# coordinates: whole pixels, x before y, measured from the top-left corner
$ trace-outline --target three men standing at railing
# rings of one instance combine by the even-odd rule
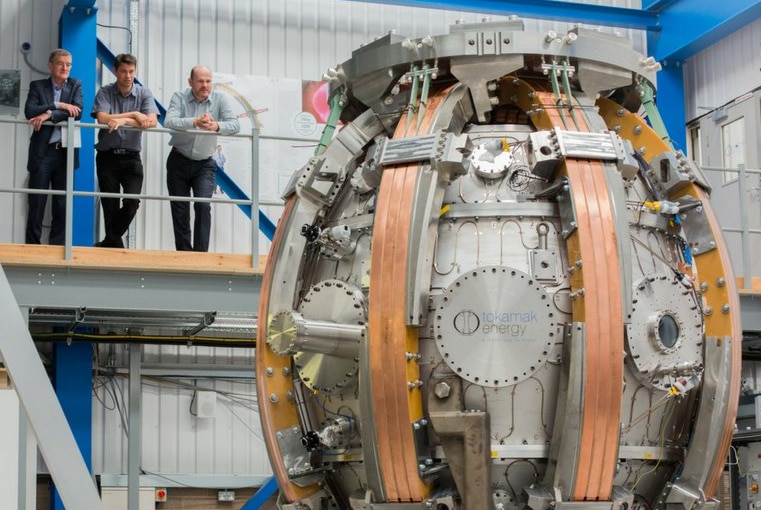
[[[173,147],[167,160],[167,189],[172,196],[211,198],[216,186],[216,162],[214,157],[218,135],[232,135],[238,133],[240,126],[228,97],[213,90],[211,69],[199,65],[192,68],[188,81],[189,89],[174,93],[166,115],[165,126],[173,130],[169,145]],[[114,66],[116,82],[103,86],[97,93],[91,113],[98,123],[108,127],[99,129],[96,162],[100,192],[112,194],[139,195],[142,190],[144,172],[140,152],[142,148],[142,129],[156,127],[159,111],[151,90],[135,82],[136,58],[129,54],[116,55]],[[58,49],[51,52],[49,62],[50,78],[31,82],[25,109],[28,122],[34,129],[30,140],[28,167],[30,174],[29,189],[66,191],[67,175],[67,152],[60,127],[50,125],[70,117],[80,118],[82,111],[81,81],[68,77],[73,60],[69,51]],[[194,206],[195,217],[193,234],[190,228],[190,202],[174,200],[170,202],[176,250],[208,251],[211,225],[211,205],[209,201],[196,202]],[[136,198],[120,198],[104,196],[100,200],[103,209],[105,236],[95,247],[124,248],[123,237],[137,213],[140,201]],[[27,244],[40,244],[43,219],[47,197],[45,193],[30,193],[26,237]],[[65,244],[66,196],[57,194],[52,199],[52,221],[49,244]],[[215,134],[208,136],[198,135],[194,130],[209,131]],[[78,155],[76,151],[74,168],[78,168]],[[122,125],[138,129],[119,129]]]
[[[114,66],[116,82],[103,86],[97,93],[91,114],[99,124],[107,124],[108,130],[100,129],[98,135],[96,165],[99,187],[101,192],[120,193],[120,187],[124,194],[141,194],[144,175],[142,161],[140,157],[142,133],[136,130],[119,130],[120,126],[128,126],[142,129],[156,127],[159,112],[153,95],[149,89],[134,82],[137,61],[135,56],[128,54],[116,55]],[[124,248],[123,238],[137,212],[140,203],[139,199],[125,198],[120,202],[120,198],[104,197],[100,199],[103,211],[105,236],[96,246],[115,248]]]

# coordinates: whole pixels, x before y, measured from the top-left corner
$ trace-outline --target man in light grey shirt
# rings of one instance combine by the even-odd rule
[[[165,127],[176,130],[172,135],[169,143],[172,149],[166,163],[167,173],[167,188],[170,195],[189,197],[192,189],[193,196],[211,198],[216,185],[216,163],[212,157],[217,144],[217,136],[196,134],[193,130],[214,131],[224,136],[238,133],[240,126],[228,96],[213,90],[211,69],[204,66],[194,66],[188,81],[190,88],[173,94],[164,122]],[[176,249],[182,251],[208,251],[211,221],[211,208],[208,202],[194,204],[194,230],[191,238],[189,201],[170,201]]]

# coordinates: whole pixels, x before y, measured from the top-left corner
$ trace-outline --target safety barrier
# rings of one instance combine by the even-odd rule
[[[739,233],[741,236],[741,256],[742,260],[740,268],[734,267],[735,271],[739,278],[743,280],[742,288],[748,290],[752,289],[752,285],[753,271],[751,265],[751,234],[757,235],[761,233],[761,229],[753,229],[749,227],[748,192],[754,189],[760,189],[758,186],[754,187],[749,187],[747,181],[748,175],[761,175],[761,169],[749,169],[743,164],[739,164],[737,169],[731,168],[702,166],[701,170],[706,171],[737,174],[738,200],[738,209],[740,212],[740,227],[731,227],[723,226],[722,231],[726,233]]]
[[[74,190],[74,151],[67,151],[67,181],[65,190],[41,190],[26,188],[0,188],[0,193],[43,194],[51,195],[67,195],[66,203],[64,259],[68,261],[72,259],[73,197],[118,198],[126,198],[167,201],[207,202],[234,205],[241,207],[251,207],[251,244],[252,264],[257,268],[260,252],[258,234],[260,228],[259,207],[263,205],[282,206],[282,201],[261,201],[258,195],[259,185],[259,167],[260,141],[265,140],[289,141],[318,144],[319,139],[312,139],[282,136],[262,135],[258,127],[254,124],[250,134],[220,135],[214,132],[199,130],[192,130],[187,132],[203,136],[217,136],[223,138],[249,139],[251,146],[251,182],[252,196],[247,199],[237,199],[226,197],[201,198],[197,197],[178,197],[169,195],[108,193],[97,191],[88,191]],[[66,128],[63,134],[67,146],[72,147],[79,136],[79,129],[108,129],[106,125],[75,121],[73,117],[69,117],[66,123],[56,124]],[[150,134],[161,133],[174,133],[174,130],[157,127],[140,131]],[[28,125],[26,121],[6,118],[0,118],[0,123],[11,124]],[[122,127],[118,129],[138,129],[129,127]]]

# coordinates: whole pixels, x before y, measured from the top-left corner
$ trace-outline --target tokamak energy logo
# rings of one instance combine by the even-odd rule
[[[538,318],[535,311],[520,312],[516,311],[500,311],[476,312],[472,310],[463,310],[454,317],[453,324],[456,331],[465,336],[480,334],[493,336],[497,335],[505,337],[525,337],[529,326],[538,323]]]

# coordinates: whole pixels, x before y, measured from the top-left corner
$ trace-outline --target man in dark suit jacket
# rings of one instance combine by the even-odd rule
[[[81,81],[69,77],[73,57],[67,50],[57,49],[50,53],[48,65],[51,74],[49,78],[32,81],[25,105],[25,115],[34,130],[31,136],[28,156],[29,188],[43,190],[66,190],[66,149],[63,145],[61,137],[61,128],[42,124],[47,121],[54,123],[66,120],[70,115],[79,120],[83,107],[82,88]],[[43,218],[47,199],[47,194],[29,193],[28,198],[29,206],[26,231],[26,244],[40,244]],[[65,195],[53,195],[52,200],[52,220],[48,243],[62,245],[65,241],[65,222],[66,200]],[[75,150],[75,168],[78,167],[78,155]]]

